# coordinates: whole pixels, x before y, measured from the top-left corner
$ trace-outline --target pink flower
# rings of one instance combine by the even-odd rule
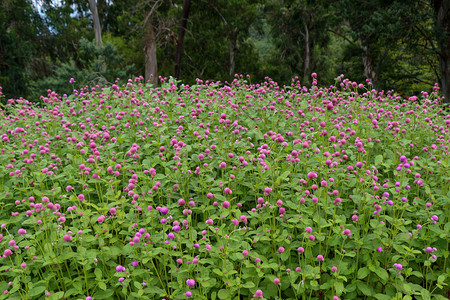
[[[26,230],[22,228],[18,230],[18,234],[22,236],[25,234],[26,234]]]
[[[323,256],[319,254],[317,257],[317,260],[322,261],[324,260],[324,257]]]
[[[253,298],[263,298],[263,294],[262,290],[258,289],[260,290],[257,290],[253,296]]]
[[[312,242],[313,241],[315,240],[315,236],[313,235],[309,235],[308,239],[309,238]]]
[[[278,250],[280,253],[284,253],[285,252],[285,248],[283,247],[279,247]]]
[[[195,280],[193,279],[188,279],[186,282],[186,284],[190,287],[196,286],[195,285]]]
[[[270,195],[268,194],[273,190],[271,188],[267,187],[264,189],[264,195],[266,196]]]
[[[275,285],[276,283],[276,285],[280,283],[280,279],[279,278],[275,278],[273,281]]]
[[[105,218],[105,217],[106,216],[102,215],[98,217],[97,220],[99,224],[102,224],[104,222]]]
[[[232,194],[232,193],[231,189],[227,187],[227,188],[224,189],[224,193],[227,194]]]
[[[73,238],[68,234],[65,234],[63,237],[64,241],[69,241]]]
[[[5,251],[4,249],[4,257],[6,257],[12,254],[12,251],[10,249],[6,249]]]

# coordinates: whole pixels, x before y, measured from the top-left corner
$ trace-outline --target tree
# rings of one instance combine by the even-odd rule
[[[289,77],[300,73],[304,83],[310,82],[310,76],[313,68],[316,68],[322,52],[326,49],[329,41],[329,37],[327,32],[328,24],[328,5],[319,1],[314,1],[274,0],[266,3],[265,8],[266,17],[271,28],[271,34],[275,44],[276,48],[272,55],[270,63],[277,64],[282,73],[288,73]],[[282,80],[288,80],[289,78],[282,78]],[[315,49],[320,51],[314,52]]]
[[[44,76],[48,74],[49,68],[45,58],[45,53],[49,47],[48,38],[48,31],[41,17],[33,7],[31,1],[23,0],[9,0],[0,2],[0,84],[3,88],[3,92],[6,99],[10,98],[27,97],[30,90],[30,81],[33,77]]]
[[[93,21],[95,36],[96,44],[97,46],[101,46],[102,42],[102,33],[99,17],[97,10],[97,4],[95,0],[89,0],[89,4],[92,17]]]
[[[176,78],[180,78],[181,66],[181,61],[182,57],[183,47],[184,38],[187,27],[187,23],[191,4],[191,0],[184,0],[182,12],[180,20],[180,24],[178,28],[177,46],[176,50],[175,63],[174,77]]]
[[[445,98],[445,103],[450,103],[450,5],[449,1],[443,0],[432,0],[432,4],[434,9],[435,19],[435,26],[436,38],[439,49],[438,54],[439,56],[440,80],[442,92]]]

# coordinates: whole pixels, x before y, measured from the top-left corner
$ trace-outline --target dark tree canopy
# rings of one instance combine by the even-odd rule
[[[316,72],[322,85],[333,85],[337,75],[343,74],[352,80],[360,82],[369,81],[376,90],[394,89],[398,93],[417,94],[422,90],[431,90],[437,81],[444,96],[449,100],[450,72],[450,29],[449,2],[441,0],[410,1],[406,0],[387,1],[341,0],[334,1],[288,0],[138,0],[134,1],[116,0],[64,0],[56,2],[49,0],[5,0],[0,3],[0,83],[6,98],[24,97],[36,102],[49,88],[69,92],[75,87],[68,80],[75,77],[75,84],[89,84],[114,81],[142,75],[154,85],[158,84],[158,76],[172,76],[187,84],[193,84],[197,78],[225,81],[231,81],[236,74],[250,74],[253,80],[260,80],[267,76],[281,83],[287,83],[296,76],[303,84],[309,84],[311,72]]]

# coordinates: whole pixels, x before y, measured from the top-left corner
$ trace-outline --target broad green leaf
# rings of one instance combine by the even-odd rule
[[[373,289],[368,285],[364,282],[358,280],[357,283],[357,287],[364,295],[368,296],[372,296],[373,294]]]
[[[362,267],[364,268],[360,268],[357,273],[357,278],[360,279],[364,279],[370,272],[370,270],[366,267]]]
[[[37,296],[44,292],[46,288],[45,286],[39,285],[34,287],[28,292],[28,296],[32,297]]]
[[[336,292],[337,295],[341,295],[344,291],[345,290],[343,282],[340,280],[334,282],[334,285]]]
[[[389,278],[389,274],[388,273],[384,268],[380,267],[375,267],[375,269],[374,271],[381,280],[385,283],[387,282]]]
[[[226,289],[221,289],[220,291],[219,289],[218,295],[219,299],[224,299],[222,300],[229,299],[230,299],[230,291]]]
[[[107,299],[111,297],[114,293],[115,292],[111,289],[107,290],[99,290],[94,294],[93,299]]]
[[[107,288],[106,284],[102,281],[101,280],[98,284],[99,288],[103,290],[106,290]]]

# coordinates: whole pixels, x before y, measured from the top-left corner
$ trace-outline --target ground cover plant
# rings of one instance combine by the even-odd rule
[[[49,90],[40,107],[23,99],[8,101],[1,111],[0,218],[1,229],[0,299],[285,299],[448,299],[449,285],[450,176],[449,141],[450,116],[441,107],[437,85],[433,92],[403,99],[391,92],[375,92],[368,83],[359,84],[339,76],[334,87],[318,88],[315,73],[311,87],[302,86],[294,77],[290,85],[280,86],[269,78],[261,84],[251,84],[249,77],[239,76],[231,83],[197,81],[195,86],[178,86],[174,80],[161,78],[161,88],[150,88],[138,77],[123,85],[85,87],[67,96]]]

